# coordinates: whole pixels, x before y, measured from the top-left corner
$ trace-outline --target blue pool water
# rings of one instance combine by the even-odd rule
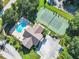
[[[24,20],[22,17],[21,20],[20,19],[19,24],[16,24],[16,31],[18,32],[22,32],[23,29],[28,25],[29,21],[28,20]]]
[[[17,24],[16,27],[16,31],[19,32],[23,32],[21,31],[25,28],[23,27],[22,26]]]

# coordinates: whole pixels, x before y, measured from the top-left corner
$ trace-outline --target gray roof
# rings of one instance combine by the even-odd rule
[[[24,38],[22,42],[24,46],[28,48],[29,50],[34,44],[36,46],[42,38],[44,36],[40,33],[42,33],[43,29],[42,27],[38,25],[34,25],[32,29],[25,31],[23,35]]]
[[[26,47],[30,49],[34,44],[36,46],[38,44],[39,40],[30,33],[26,31],[25,31],[23,35],[24,36],[23,43]]]
[[[32,38],[31,37],[29,38],[24,38],[22,42],[24,46],[28,48],[29,50],[33,45]]]

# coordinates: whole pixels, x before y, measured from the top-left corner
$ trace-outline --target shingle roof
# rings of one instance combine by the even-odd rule
[[[30,33],[26,31],[25,31],[23,35],[25,38],[23,40],[23,44],[29,47],[30,49],[33,45],[37,45],[39,41],[39,40]],[[25,42],[25,43],[24,44],[24,42]],[[29,44],[28,45],[28,43],[29,43]]]
[[[32,38],[31,37],[29,38],[24,38],[22,42],[23,45],[29,49],[33,46]]]
[[[28,48],[29,50],[34,44],[36,46],[42,38],[44,36],[40,33],[42,33],[43,29],[42,27],[38,25],[33,25],[35,26],[31,29],[24,32],[23,36],[24,38],[22,42],[24,46]]]

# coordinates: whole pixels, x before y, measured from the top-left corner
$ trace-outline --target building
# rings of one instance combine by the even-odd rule
[[[56,4],[54,0],[46,0],[49,4],[53,5],[57,5]]]
[[[57,59],[58,55],[59,57],[59,52],[63,51],[62,50],[62,48],[60,44],[59,45],[60,39],[57,39],[52,37],[48,35],[47,35],[45,39],[43,39],[45,40],[41,42],[37,48],[37,53],[42,57],[39,59]]]
[[[37,19],[36,20],[40,23],[46,26],[51,30],[57,34],[62,35],[64,35],[66,31],[66,29],[67,29],[69,25],[67,20],[59,15],[45,8],[41,8],[38,13],[37,15]]]
[[[73,5],[76,3],[76,4],[78,3],[74,0],[46,0],[48,3],[49,4],[56,7],[57,8],[63,10],[63,11],[71,13],[73,16],[76,11],[77,9],[77,6]]]
[[[35,24],[37,25],[34,25],[32,29],[25,31],[23,35],[24,38],[22,42],[25,47],[29,49],[34,45],[35,46],[37,46],[40,40],[41,41],[43,37],[44,36],[40,33],[42,33],[43,29],[39,24]]]
[[[24,46],[29,49],[34,45],[35,46],[37,46],[40,41],[42,40],[43,36],[41,33],[42,33],[43,29],[42,25],[38,24],[36,24],[32,27],[30,27],[30,23],[27,19],[26,20],[23,16],[18,23],[16,23],[14,27],[10,30],[10,34],[17,38],[20,42],[21,41]],[[18,35],[17,36],[17,34],[18,34]]]
[[[22,34],[23,36],[24,30],[26,30],[30,27],[29,23],[30,25],[30,21],[27,19],[23,17],[20,18],[20,19],[14,26],[10,31],[9,33],[21,41],[22,41],[23,37]],[[17,36],[17,34],[18,34],[18,35]]]
[[[49,4],[61,9],[63,9],[63,0],[46,0]]]

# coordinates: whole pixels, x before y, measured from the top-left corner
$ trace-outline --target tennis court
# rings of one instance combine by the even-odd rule
[[[38,13],[37,15],[37,19],[36,20],[40,23],[46,26],[51,30],[56,33],[60,35],[64,35],[66,31],[67,27],[68,29],[69,23],[68,25],[68,20],[67,20],[59,15],[45,8],[41,8]]]

